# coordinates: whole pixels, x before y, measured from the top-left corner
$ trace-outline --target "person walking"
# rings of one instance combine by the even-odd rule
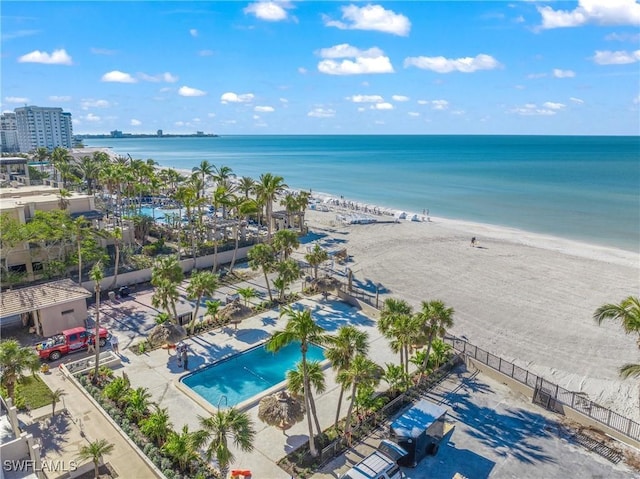
[[[186,346],[183,346],[181,354],[182,363],[185,370],[188,370],[188,355]]]
[[[111,346],[114,353],[118,355],[120,354],[119,351],[119,340],[117,336],[116,335],[112,335],[110,339]]]

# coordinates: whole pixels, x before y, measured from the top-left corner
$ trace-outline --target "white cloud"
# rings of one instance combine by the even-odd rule
[[[35,51],[28,53],[18,58],[18,62],[23,63],[57,64],[62,65],[72,65],[72,57],[63,49],[55,50],[50,54],[44,51],[35,50]]]
[[[210,56],[214,55],[214,51],[212,50],[208,50],[208,49],[206,50],[200,50],[198,53],[199,56]]]
[[[53,95],[55,96],[49,96],[49,101],[56,102],[66,102],[71,101],[72,97],[70,96],[57,96]]]
[[[255,115],[255,114],[251,117],[255,120],[259,120],[261,117],[259,115]]]
[[[211,112],[212,113],[208,113],[207,115],[209,118],[213,118],[217,115],[215,113]]]
[[[102,76],[101,81],[106,82],[131,83],[135,83],[138,81],[128,73],[123,72],[116,70],[106,73]]]
[[[510,112],[521,116],[551,116],[556,115],[558,109],[544,108],[545,107],[540,108],[535,104],[529,103],[522,106],[516,107],[510,110]]]
[[[551,102],[546,102],[541,105],[545,108],[552,110],[560,110],[566,107],[566,105],[561,103]]]
[[[408,112],[408,115],[412,117],[419,117],[420,115],[420,113],[416,112]]]
[[[584,100],[574,97],[570,97],[570,101],[571,101],[577,104],[584,104]]]
[[[231,92],[225,92],[221,97],[221,103],[225,104],[228,103],[249,103],[254,99],[254,95],[251,93],[242,94],[238,94]]]
[[[615,32],[605,36],[605,40],[609,41],[632,42],[634,43],[640,41],[640,33],[633,34],[625,32],[623,33],[615,33]]]
[[[90,108],[108,108],[110,105],[108,101],[106,100],[83,99],[81,102],[81,109],[86,110]]]
[[[284,2],[260,1],[255,3],[250,4],[246,7],[243,10],[245,14],[253,14],[258,18],[267,21],[273,21],[271,22],[281,21],[287,19],[288,14],[286,9],[291,7],[288,3]]]
[[[425,105],[429,103],[428,100],[418,100],[417,103],[421,105]]]
[[[404,102],[409,101],[409,97],[402,95],[392,95],[392,100],[396,101],[397,102]]]
[[[539,28],[546,29],[572,27],[576,27],[588,24],[605,25],[640,25],[640,5],[634,0],[579,0],[578,5],[575,9],[570,11],[564,10],[554,10],[551,6],[536,7],[542,18],[542,24]]]
[[[284,98],[279,98],[279,101],[284,104],[286,104],[290,101],[288,99]]]
[[[141,80],[152,82],[162,82],[173,83],[177,82],[179,78],[175,76],[169,72],[165,72],[160,74],[154,75],[149,75],[145,73],[139,73],[138,76]]]
[[[519,84],[517,85],[516,85],[513,87],[517,90],[523,90],[527,88],[523,85]]]
[[[543,78],[547,76],[547,73],[531,73],[533,74],[528,74],[527,77],[529,79],[534,79]]]
[[[357,103],[379,103],[384,101],[383,97],[379,95],[352,95],[354,96],[346,97],[345,99],[352,102]]]
[[[143,123],[139,120],[135,119],[131,119],[130,121],[130,125],[133,126],[139,126]]]
[[[205,96],[206,92],[198,89],[186,86],[183,86],[178,89],[178,93],[180,96],[189,97],[194,97]]]
[[[377,103],[370,106],[371,109],[382,110],[390,110],[394,109],[394,107],[391,103],[385,102],[381,102],[383,103]]]
[[[9,96],[11,97],[5,97],[5,102],[8,103],[25,104],[29,103],[29,98],[25,97],[15,97]]]
[[[335,110],[318,107],[319,108],[315,108],[307,113],[307,116],[311,117],[322,118],[330,118],[335,116]]]
[[[384,55],[384,53],[381,49],[374,47],[366,50],[362,50],[346,43],[340,44],[327,48],[323,48],[315,52],[319,56],[326,59],[362,57],[369,58],[375,58]]]
[[[395,72],[388,57],[384,56],[378,56],[376,57],[356,57],[355,61],[346,59],[339,62],[329,59],[323,60],[318,63],[318,70],[322,73],[333,75],[348,75],[367,74],[390,73]]]
[[[98,116],[91,113],[89,113],[83,118],[87,121],[93,122],[97,122],[101,120],[102,119]]]
[[[198,35],[198,30],[194,28],[193,28],[189,30],[190,35],[193,37],[197,37]]]
[[[254,111],[259,112],[274,112],[275,110],[273,107],[269,106],[256,106],[254,109]]]
[[[358,112],[362,112],[366,111],[366,108],[364,107],[358,107],[357,110]]]
[[[448,109],[450,103],[446,100],[434,100],[431,102],[432,108],[432,109],[437,110],[444,110]]]
[[[630,52],[624,51],[596,51],[592,61],[600,65],[619,64],[628,64],[640,61],[640,50]]]
[[[576,76],[574,71],[570,70],[553,69],[553,76],[556,78],[572,78]]]
[[[384,32],[402,36],[408,36],[411,27],[411,23],[407,17],[401,14],[397,14],[391,10],[386,10],[382,6],[370,4],[359,8],[355,5],[344,6],[341,8],[343,21],[333,20],[327,16],[323,17],[326,26],[334,27],[346,30],[371,30]]]
[[[474,57],[467,57],[455,59],[448,59],[442,56],[434,57],[427,57],[423,56],[415,57],[409,57],[404,60],[404,64],[405,68],[411,66],[440,73],[449,73],[455,71],[466,73],[470,73],[480,70],[492,70],[499,67],[500,63],[496,59],[489,55],[484,54],[480,54]]]
[[[297,69],[298,73],[305,75],[303,74],[307,74],[307,69],[303,67],[300,67]]]

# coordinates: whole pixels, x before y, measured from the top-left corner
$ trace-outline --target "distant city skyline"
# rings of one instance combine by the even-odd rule
[[[72,114],[74,134],[107,134],[114,129],[133,134],[189,134],[198,131],[218,135],[295,134],[497,134],[638,135],[640,131],[640,3],[635,0],[582,0],[571,2],[434,1],[414,2],[313,2],[234,1],[218,2],[55,2],[5,1],[2,7],[2,82],[1,105],[3,113],[22,106],[59,107]]]

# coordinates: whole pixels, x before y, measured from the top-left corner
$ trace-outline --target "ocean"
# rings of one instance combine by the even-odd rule
[[[203,160],[230,167],[236,175],[258,178],[260,174],[268,172],[282,176],[289,187],[325,193],[354,201],[419,213],[428,208],[431,216],[498,225],[636,252],[640,251],[640,137],[534,136],[242,136],[124,139],[91,139],[83,141],[86,147],[109,147],[117,154],[156,161],[162,166],[190,170]]]

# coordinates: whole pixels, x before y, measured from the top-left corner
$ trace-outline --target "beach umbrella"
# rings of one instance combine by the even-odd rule
[[[277,393],[267,396],[260,400],[258,414],[259,419],[269,425],[276,427],[284,432],[295,424],[303,420],[305,412],[304,404],[301,397],[293,396],[284,390]]]
[[[239,299],[235,299],[234,301],[229,304],[225,306],[219,311],[218,316],[225,322],[230,322],[234,324],[236,330],[238,324],[244,319],[254,314],[252,308],[241,303]]]
[[[148,340],[153,346],[156,346],[166,344],[172,345],[178,343],[188,335],[184,327],[167,321],[154,327],[149,335]]]

